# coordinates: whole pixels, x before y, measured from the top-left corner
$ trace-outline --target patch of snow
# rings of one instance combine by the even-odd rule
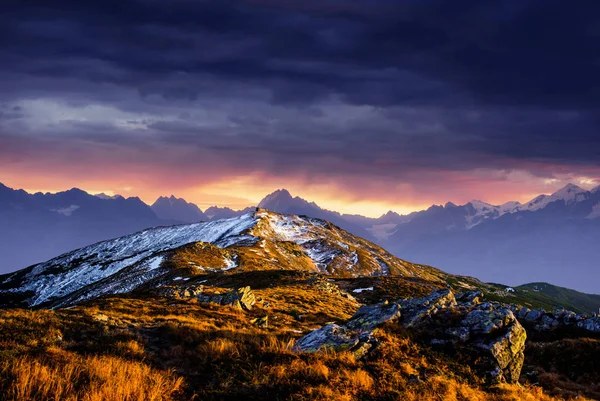
[[[150,259],[148,264],[147,267],[148,270],[151,270],[159,268],[164,259],[165,258],[161,255]]]
[[[364,288],[359,288],[352,290],[352,292],[357,293],[361,293],[365,291],[373,291],[374,289],[374,287],[368,287]]]
[[[50,209],[51,211],[56,212],[65,216],[71,216],[74,211],[80,208],[80,206],[78,205],[71,205],[69,206],[64,208],[56,209]]]
[[[359,261],[358,256],[356,251],[352,251],[352,253],[350,255],[350,259],[351,263],[355,266],[358,265]]]
[[[379,263],[381,270],[381,275],[388,276],[390,275],[390,269],[388,264],[384,261],[378,258],[377,257],[377,262]]]
[[[238,267],[238,265],[237,261],[235,257],[230,259],[231,258],[224,257],[224,261],[226,265],[226,267],[221,269],[222,270],[229,270]]]
[[[374,225],[367,229],[376,239],[380,240],[387,240],[391,235],[395,233],[398,226],[398,224],[392,223],[386,223],[382,224],[378,224]]]
[[[592,211],[591,212],[586,218],[589,219],[593,219],[600,218],[600,202],[599,202],[592,207]]]

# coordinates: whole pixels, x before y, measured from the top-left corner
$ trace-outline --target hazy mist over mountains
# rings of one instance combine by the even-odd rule
[[[481,201],[472,201],[464,205],[456,205],[450,202],[406,215],[400,215],[391,211],[377,218],[339,213],[321,208],[317,204],[292,195],[283,188],[266,196],[257,206],[280,213],[303,215],[326,220],[356,235],[375,242],[396,255],[410,261],[434,266],[455,274],[475,276],[483,280],[514,285],[535,281],[543,281],[591,293],[599,293],[596,285],[600,280],[596,251],[597,241],[600,236],[600,187],[588,191],[570,184],[551,195],[541,195],[524,204],[509,202],[502,205],[491,205]],[[0,185],[0,216],[5,223],[0,229],[0,252],[3,256],[0,273],[13,271],[95,242],[132,233],[149,227],[214,220],[242,215],[256,209],[252,207],[237,211],[224,207],[213,206],[203,211],[194,204],[174,196],[160,197],[150,206],[136,198],[89,194],[76,188],[54,194],[32,194]]]

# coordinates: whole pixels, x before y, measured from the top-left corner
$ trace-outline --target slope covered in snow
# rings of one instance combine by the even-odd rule
[[[165,284],[177,269],[177,276],[190,275],[219,274],[246,270],[303,270],[341,277],[391,275],[422,278],[438,282],[444,273],[426,266],[417,265],[398,259],[376,245],[354,236],[324,220],[281,214],[261,210],[238,217],[202,223],[149,229],[130,235],[94,244],[68,253],[48,261],[0,278],[0,304],[2,295],[18,295],[27,306],[47,305],[60,306],[108,294],[126,293],[142,286]]]
[[[28,302],[30,306],[35,306],[55,298],[64,297],[88,285],[93,284],[118,273],[127,268],[135,268],[136,275],[140,272],[150,272],[160,267],[160,261],[156,255],[192,242],[210,242],[223,247],[230,246],[241,240],[245,240],[249,236],[241,234],[257,223],[253,215],[248,214],[241,217],[205,223],[148,229],[138,233],[99,243],[70,252],[44,263],[39,264],[24,270],[3,277],[0,289],[18,283],[17,287],[2,291],[17,292],[34,292]]]
[[[573,184],[569,184],[551,195],[541,195],[533,199],[529,202],[523,205],[516,210],[521,211],[536,211],[544,208],[550,203],[558,201],[563,201],[567,205],[586,200],[591,193]]]

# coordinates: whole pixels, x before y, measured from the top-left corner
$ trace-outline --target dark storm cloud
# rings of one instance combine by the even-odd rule
[[[237,155],[228,162],[258,169],[283,169],[336,170],[399,176],[411,169],[519,168],[519,161],[530,170],[530,162],[596,166],[600,160],[598,50],[600,31],[600,3],[583,0],[572,6],[562,1],[401,1],[168,1],[146,0],[60,1],[17,1],[4,5],[0,18],[0,103],[22,99],[51,98],[77,108],[99,103],[145,117],[127,119],[129,125],[143,127],[145,134],[115,126],[113,121],[82,122],[63,120],[53,126],[15,131],[15,125],[0,125],[0,139],[26,133],[30,146],[49,132],[91,142],[109,142],[138,149],[151,143],[166,146],[182,145]],[[0,110],[0,121],[27,115],[27,110]],[[371,107],[363,117],[355,117],[362,107]],[[206,115],[193,114],[199,109],[208,110]],[[382,173],[380,162],[391,167]]]

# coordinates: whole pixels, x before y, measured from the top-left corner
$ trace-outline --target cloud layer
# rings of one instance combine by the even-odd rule
[[[549,191],[570,180],[590,186],[600,183],[599,82],[597,75],[600,4],[585,0],[576,7],[557,1],[383,1],[268,1],[115,0],[81,2],[62,0],[13,2],[0,17],[0,179],[17,186],[52,188],[74,185],[112,189],[132,187],[148,198],[171,191],[194,199],[241,198],[239,203],[252,202],[266,191],[283,186],[337,208],[351,203],[364,209],[411,208],[451,200],[459,202],[475,197],[497,202]]]

